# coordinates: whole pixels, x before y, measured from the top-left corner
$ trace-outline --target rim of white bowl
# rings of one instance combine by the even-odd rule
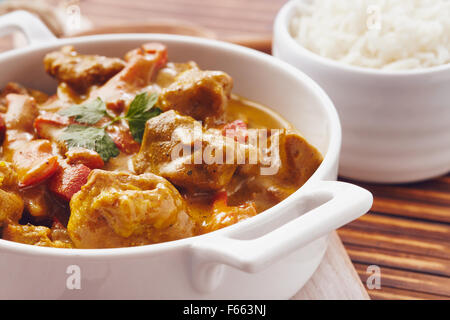
[[[290,202],[301,196],[305,186],[317,180],[323,180],[324,174],[330,171],[337,162],[341,146],[342,133],[339,117],[332,101],[321,87],[307,75],[283,61],[267,54],[241,46],[217,40],[185,36],[161,34],[110,34],[108,35],[95,35],[63,39],[34,45],[24,48],[17,49],[0,54],[0,65],[3,59],[28,54],[35,51],[68,44],[109,42],[113,41],[130,40],[172,42],[183,42],[187,45],[196,45],[206,47],[215,47],[226,52],[243,55],[251,55],[253,58],[269,64],[275,65],[289,75],[294,77],[314,95],[318,98],[329,122],[330,136],[327,152],[320,166],[305,184],[290,196],[273,207],[253,217],[233,225],[205,234],[168,242],[132,247],[93,249],[74,249],[41,247],[0,239],[0,250],[10,253],[44,257],[97,260],[121,257],[126,258],[157,254],[162,251],[176,250],[187,246],[200,238],[206,238],[234,232],[238,228],[244,228],[249,224],[264,220],[275,211],[281,210]]]
[[[446,72],[450,71],[450,63],[442,65],[426,68],[399,70],[394,70],[378,69],[358,66],[337,61],[327,57],[322,56],[309,50],[296,41],[289,31],[289,26],[297,4],[298,3],[305,0],[293,0],[287,2],[279,11],[275,19],[274,26],[275,30],[274,35],[278,30],[283,37],[283,43],[293,50],[300,56],[306,56],[315,62],[342,72],[354,72],[362,75],[398,77],[405,77],[431,75],[442,72]]]

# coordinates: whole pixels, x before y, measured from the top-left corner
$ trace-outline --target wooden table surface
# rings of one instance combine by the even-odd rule
[[[373,185],[354,182],[372,191],[375,197],[374,205],[370,213],[338,231],[348,253],[363,283],[371,273],[366,272],[369,265],[379,266],[381,271],[381,288],[367,291],[372,299],[450,299],[450,175],[425,182],[407,185]],[[260,50],[270,51],[270,39],[273,21],[277,11],[287,1],[281,0],[223,0],[219,1],[201,0],[166,0],[162,1],[144,0],[125,1],[119,0],[94,0],[68,1],[47,0],[54,4],[79,3],[82,15],[96,27],[108,25],[125,25],[129,23],[143,23],[157,19],[177,19],[182,23],[196,24],[214,32],[219,39],[231,40],[240,39],[256,39]],[[307,290],[314,290],[314,281],[307,286]],[[335,242],[335,246],[339,247],[339,242]],[[326,270],[318,271],[326,274]]]
[[[368,265],[378,265],[381,269],[381,290],[370,290],[369,295],[374,299],[450,299],[450,174],[443,177],[420,183],[405,185],[376,185],[356,183],[374,193],[374,204],[370,213],[339,230],[339,234],[362,280],[365,281],[368,275],[366,272]]]
[[[143,22],[147,20],[162,19],[177,19],[191,23],[195,23],[201,26],[214,31],[222,38],[238,36],[263,36],[271,34],[272,24],[276,13],[286,1],[282,0],[222,0],[218,1],[204,0],[164,0],[160,1],[146,0],[125,1],[121,0],[82,0],[80,3],[81,13],[87,16],[96,26],[114,23],[117,24],[133,22]]]

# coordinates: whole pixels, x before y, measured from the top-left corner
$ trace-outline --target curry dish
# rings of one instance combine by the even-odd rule
[[[233,80],[223,71],[204,71],[194,62],[177,63],[168,61],[167,48],[161,43],[148,43],[127,53],[123,59],[81,54],[69,46],[47,54],[43,61],[46,72],[58,82],[56,93],[51,95],[10,82],[0,93],[0,234],[2,239],[33,245],[62,248],[108,248],[146,245],[179,239],[207,233],[233,224],[256,215],[282,201],[305,183],[320,165],[322,157],[289,123],[267,108],[232,94]]]

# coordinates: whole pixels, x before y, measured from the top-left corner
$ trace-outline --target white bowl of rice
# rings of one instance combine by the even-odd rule
[[[340,176],[363,181],[381,183],[406,183],[424,180],[449,173],[450,167],[450,0],[298,0],[288,2],[278,13],[274,26],[273,54],[305,72],[323,87],[337,106],[343,128],[343,143],[340,164]]]

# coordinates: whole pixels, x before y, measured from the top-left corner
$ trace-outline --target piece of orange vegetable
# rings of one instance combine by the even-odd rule
[[[150,43],[147,43],[142,46],[142,48],[146,54],[151,54],[155,55],[156,69],[156,71],[163,67],[167,64],[168,60],[168,55],[166,46],[160,43],[154,42]]]
[[[52,145],[48,140],[39,139],[26,142],[20,145],[14,154],[13,153],[12,161],[18,176],[19,182],[19,187],[26,187],[40,183],[53,175],[57,170],[59,166],[57,161],[58,157],[54,155]]]

